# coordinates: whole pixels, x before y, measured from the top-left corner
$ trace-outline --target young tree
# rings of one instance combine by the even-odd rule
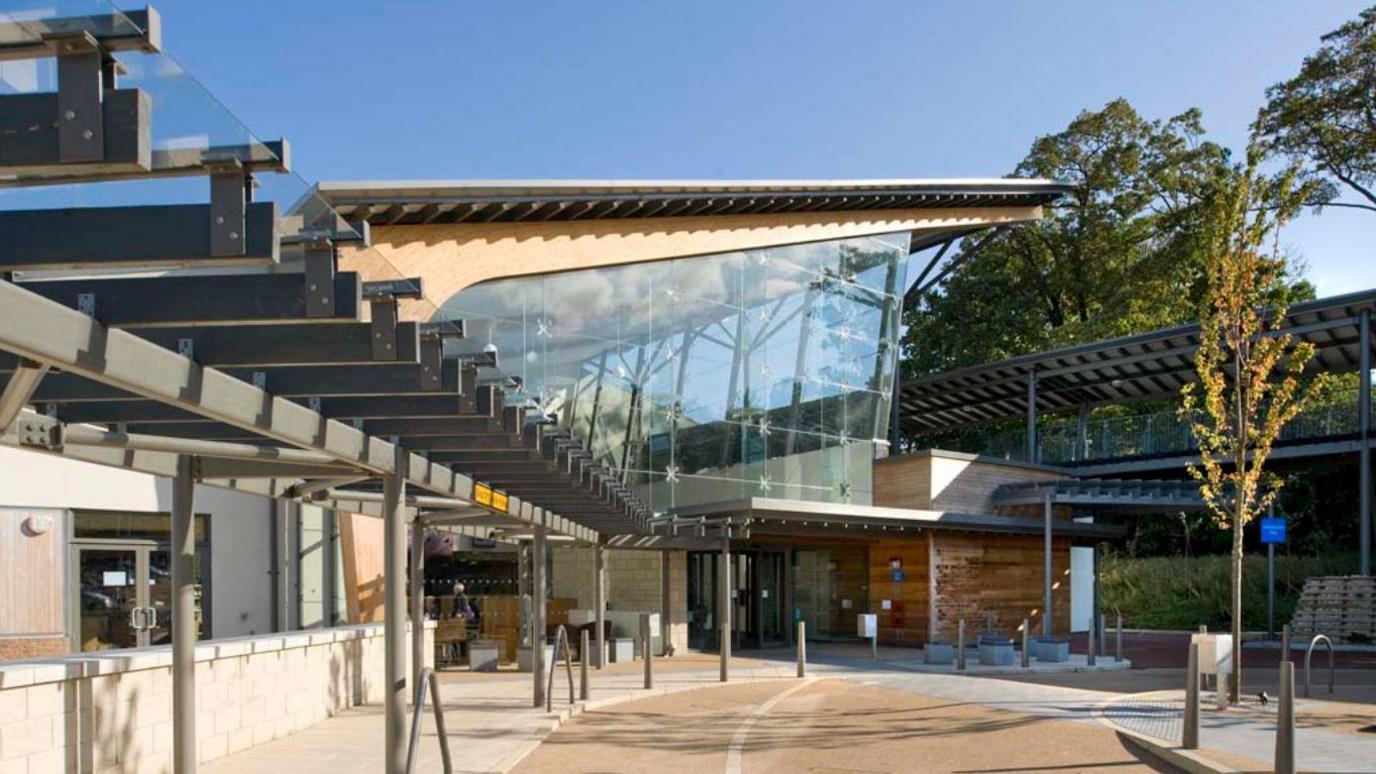
[[[1361,12],[1358,18],[1323,36],[1320,50],[1305,59],[1296,77],[1270,87],[1266,93],[1267,103],[1260,111],[1253,128],[1268,153],[1304,162],[1306,175],[1323,184],[1312,191],[1310,202],[1334,206],[1344,206],[1376,211],[1376,89],[1376,5]],[[1339,193],[1338,183],[1359,196],[1361,201],[1344,203],[1332,201]]]
[[[1207,274],[1207,291],[1200,322],[1200,344],[1196,359],[1198,382],[1184,388],[1181,415],[1189,423],[1200,452],[1200,463],[1188,470],[1201,484],[1201,494],[1218,525],[1232,531],[1231,600],[1233,672],[1229,695],[1231,703],[1239,702],[1241,675],[1243,529],[1270,505],[1279,490],[1280,480],[1265,468],[1274,444],[1284,426],[1307,406],[1323,379],[1302,380],[1301,375],[1314,356],[1313,346],[1281,331],[1285,319],[1286,263],[1278,248],[1278,232],[1312,194],[1313,184],[1298,185],[1296,169],[1272,179],[1257,172],[1262,152],[1256,147],[1249,150],[1247,166],[1219,176],[1204,223],[1204,257]]]

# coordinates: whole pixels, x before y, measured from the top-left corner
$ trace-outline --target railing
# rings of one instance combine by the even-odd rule
[[[569,702],[571,706],[575,701],[574,685],[572,669],[571,652],[566,627],[560,624],[556,630],[556,637],[554,645],[554,656],[557,664],[560,645],[562,644],[569,688]],[[546,712],[552,711],[552,692],[555,669],[551,668],[548,674],[546,693]],[[537,653],[536,657],[543,658],[543,653]]]
[[[1189,452],[1197,447],[1188,424],[1174,409],[1154,413],[1088,420],[1082,424],[1077,418],[1057,418],[1043,422],[1037,429],[1037,463],[1058,465]],[[1330,399],[1301,413],[1283,428],[1278,443],[1357,434],[1359,430],[1357,394],[1355,390]],[[1026,430],[1020,429],[998,433],[981,439],[972,439],[971,448],[964,450],[1012,460],[1026,460]]]
[[[414,773],[420,737],[420,723],[423,712],[425,689],[428,682],[430,690],[431,701],[434,711],[444,774],[452,774],[452,765],[437,677],[433,668],[427,667],[419,672],[414,699],[412,719],[406,761],[406,773],[410,774]]]
[[[1329,659],[1329,682],[1328,693],[1333,695],[1335,686],[1335,675],[1334,668],[1335,654],[1332,642],[1326,635],[1318,634],[1312,640],[1306,653],[1305,666],[1305,680],[1304,697],[1309,698],[1311,690],[1311,661],[1314,648],[1321,641],[1326,645]]]

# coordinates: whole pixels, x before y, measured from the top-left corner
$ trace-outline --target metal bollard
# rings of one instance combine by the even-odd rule
[[[1280,662],[1291,661],[1290,646],[1291,648],[1291,639],[1290,626],[1288,623],[1283,625],[1282,630],[1281,649]]]
[[[589,633],[588,629],[583,629],[580,633],[580,699],[586,701],[589,694],[589,675],[588,671],[589,661],[592,655]]]
[[[1187,680],[1185,702],[1185,711],[1183,723],[1182,745],[1183,749],[1198,749],[1199,741],[1200,708],[1199,699],[1199,646],[1198,642],[1191,642],[1189,648],[1189,653],[1187,665]]]
[[[1030,668],[1030,619],[1024,617],[1022,628],[1022,642],[1021,665],[1024,669]]]
[[[799,619],[796,623],[797,665],[797,678],[804,678],[806,675],[806,656],[805,633],[805,622]]]
[[[1295,774],[1295,753],[1294,738],[1295,728],[1294,705],[1294,663],[1287,660],[1280,663],[1280,677],[1279,696],[1277,710],[1277,734],[1275,748],[1274,769],[1277,774]]]
[[[1087,665],[1092,667],[1096,665],[1096,646],[1095,627],[1092,622],[1088,632],[1087,647]]]
[[[957,671],[964,671],[966,667],[965,652],[965,621],[963,618],[958,620],[958,634],[956,654],[956,665]]]
[[[1115,662],[1123,662],[1122,634],[1123,632],[1123,618],[1121,612],[1117,614],[1115,633]]]
[[[644,688],[650,690],[653,686],[653,662],[650,614],[641,614],[641,633],[644,662]]]
[[[1100,656],[1107,657],[1107,615],[1101,612],[1098,617],[1098,626],[1096,635],[1099,641]]]

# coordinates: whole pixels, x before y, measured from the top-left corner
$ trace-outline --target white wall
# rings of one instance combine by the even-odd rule
[[[194,511],[211,515],[211,632],[215,638],[271,632],[273,593],[270,563],[272,500],[219,488],[197,486]],[[0,447],[0,507],[37,507],[145,512],[171,512],[171,480],[9,447]]]

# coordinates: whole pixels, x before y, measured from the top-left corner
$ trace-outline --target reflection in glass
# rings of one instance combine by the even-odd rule
[[[465,320],[469,336],[451,344],[450,354],[473,354],[495,346],[502,366],[484,377],[518,385],[507,401],[538,407],[585,441],[600,463],[616,471],[659,511],[750,496],[869,504],[874,445],[885,436],[909,237],[906,232],[496,281],[469,288],[442,304],[438,318]]]

